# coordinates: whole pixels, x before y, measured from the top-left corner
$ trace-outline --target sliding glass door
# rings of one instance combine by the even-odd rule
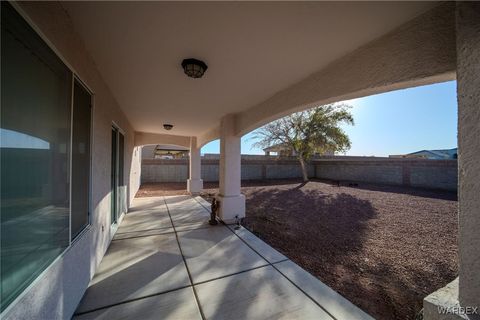
[[[124,181],[124,136],[116,126],[112,126],[111,146],[111,225],[116,224],[121,214],[125,212],[126,206],[126,187]]]

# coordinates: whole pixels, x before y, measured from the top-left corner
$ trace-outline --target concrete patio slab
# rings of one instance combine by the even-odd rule
[[[207,220],[209,219],[209,215],[206,215],[204,212],[196,210],[198,211],[188,211],[182,214],[173,214],[171,217],[174,225],[176,229],[177,228],[184,226],[201,225]]]
[[[209,228],[213,227],[208,223],[208,218],[204,217],[204,221],[190,224],[183,224],[175,226],[175,230],[178,232],[187,231],[204,228]]]
[[[175,195],[171,196],[163,196],[164,200],[167,204],[171,204],[180,203],[184,201],[192,199],[192,196],[188,195]]]
[[[187,197],[189,198],[184,198],[187,196],[179,196],[182,198],[166,198],[165,201],[166,205],[170,208],[181,208],[189,210],[193,210],[197,208],[203,208],[200,203],[190,196]]]
[[[103,319],[107,320],[126,319],[140,319],[144,320],[169,319],[202,319],[192,288],[188,287],[170,292],[114,306],[96,311],[73,317],[76,320],[82,320]]]
[[[81,302],[76,313],[87,311],[154,294],[187,286],[190,284],[188,275],[174,234],[166,234],[113,241],[104,257]]]
[[[195,224],[202,224],[209,220],[210,213],[202,206],[196,201],[191,197],[187,199],[181,198],[175,202],[175,199],[169,199],[170,203],[166,200],[168,210],[173,222],[173,225],[176,227]]]
[[[200,282],[224,276],[262,266],[268,263],[245,244],[234,234],[223,225],[218,225],[210,228],[181,232],[178,233],[179,242],[181,247],[194,284]]]
[[[163,197],[149,197],[147,198],[135,198],[132,202],[130,209],[127,211],[132,212],[144,210],[153,210],[160,209],[165,207],[165,201]]]
[[[165,206],[152,210],[144,210],[131,212],[126,214],[124,218],[123,223],[119,226],[118,233],[122,233],[154,229],[158,229],[172,226],[168,213],[167,208]]]
[[[246,319],[367,319],[371,318],[327,286],[292,262],[243,227],[238,230],[223,224],[212,226],[208,225],[209,209],[202,202],[189,196],[172,196],[135,201],[134,208],[139,210],[129,212],[122,223],[76,311],[75,319]],[[168,227],[152,228],[160,225]]]
[[[338,319],[374,320],[373,318],[354,305],[334,290],[324,284],[315,277],[291,261],[289,260],[274,265],[280,272],[299,287],[314,300],[333,316]]]
[[[120,240],[133,238],[140,237],[150,236],[155,235],[159,235],[171,233],[175,233],[173,227],[165,227],[163,228],[153,229],[147,230],[143,230],[128,232],[117,232],[114,237],[113,240]]]
[[[244,319],[333,319],[316,304],[305,296],[302,292],[271,266],[268,266],[252,270],[195,286],[201,307],[207,319],[223,320]]]
[[[200,196],[195,196],[194,199],[200,204],[204,207],[205,207],[208,212],[212,211],[210,210],[211,206],[211,203],[210,203],[206,200]]]
[[[264,242],[242,226],[238,230],[236,225],[228,225],[228,229],[229,228],[243,240],[254,250],[264,258],[270,263],[274,263],[288,259],[284,255],[280,253]]]

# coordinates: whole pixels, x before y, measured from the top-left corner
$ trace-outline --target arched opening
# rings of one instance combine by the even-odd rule
[[[136,197],[160,196],[180,191],[186,191],[186,184],[189,177],[189,165],[190,161],[189,157],[190,151],[187,147],[179,145],[157,143],[159,144],[149,144],[140,146],[140,160],[141,166],[140,183],[140,187]]]
[[[376,318],[388,318],[393,314],[398,318],[413,318],[421,311],[425,293],[432,292],[454,280],[458,273],[457,242],[458,227],[457,190],[458,177],[457,166],[457,116],[456,81],[392,92],[346,102],[352,104],[356,126],[343,128],[352,139],[352,149],[347,154],[319,157],[311,161],[312,179],[308,184],[302,184],[297,170],[297,180],[273,179],[274,165],[270,163],[267,182],[256,185],[242,181],[242,192],[246,198],[246,216],[244,225],[251,231]],[[242,179],[249,169],[247,164],[242,163]],[[294,169],[277,169],[278,173],[294,172]],[[283,157],[274,157],[280,164]]]

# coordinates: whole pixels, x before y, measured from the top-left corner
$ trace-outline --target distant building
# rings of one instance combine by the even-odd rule
[[[281,156],[284,157],[295,156],[296,154],[294,150],[288,146],[284,144],[278,144],[263,149],[263,152],[264,150],[266,156],[275,155]]]
[[[273,154],[282,157],[291,157],[296,156],[296,152],[290,147],[285,144],[278,144],[263,149],[263,152],[264,150],[266,156],[269,156]],[[334,152],[328,152],[318,153],[319,152],[315,153],[315,156],[324,155],[334,156]]]
[[[457,153],[457,147],[452,149],[430,150],[422,150],[415,152],[407,154],[401,155],[389,155],[389,158],[414,158],[427,159],[440,160],[453,159],[457,159],[458,154]]]
[[[180,159],[189,157],[189,150],[183,147],[176,146],[170,145],[151,145],[142,147],[142,159]]]

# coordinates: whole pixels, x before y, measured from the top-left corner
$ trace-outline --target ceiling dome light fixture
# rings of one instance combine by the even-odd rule
[[[181,64],[184,70],[184,73],[188,76],[192,78],[201,78],[208,67],[204,62],[193,58],[187,58],[189,59],[184,59]]]
[[[173,127],[173,125],[169,124],[163,124],[164,129],[167,130],[171,130]]]

